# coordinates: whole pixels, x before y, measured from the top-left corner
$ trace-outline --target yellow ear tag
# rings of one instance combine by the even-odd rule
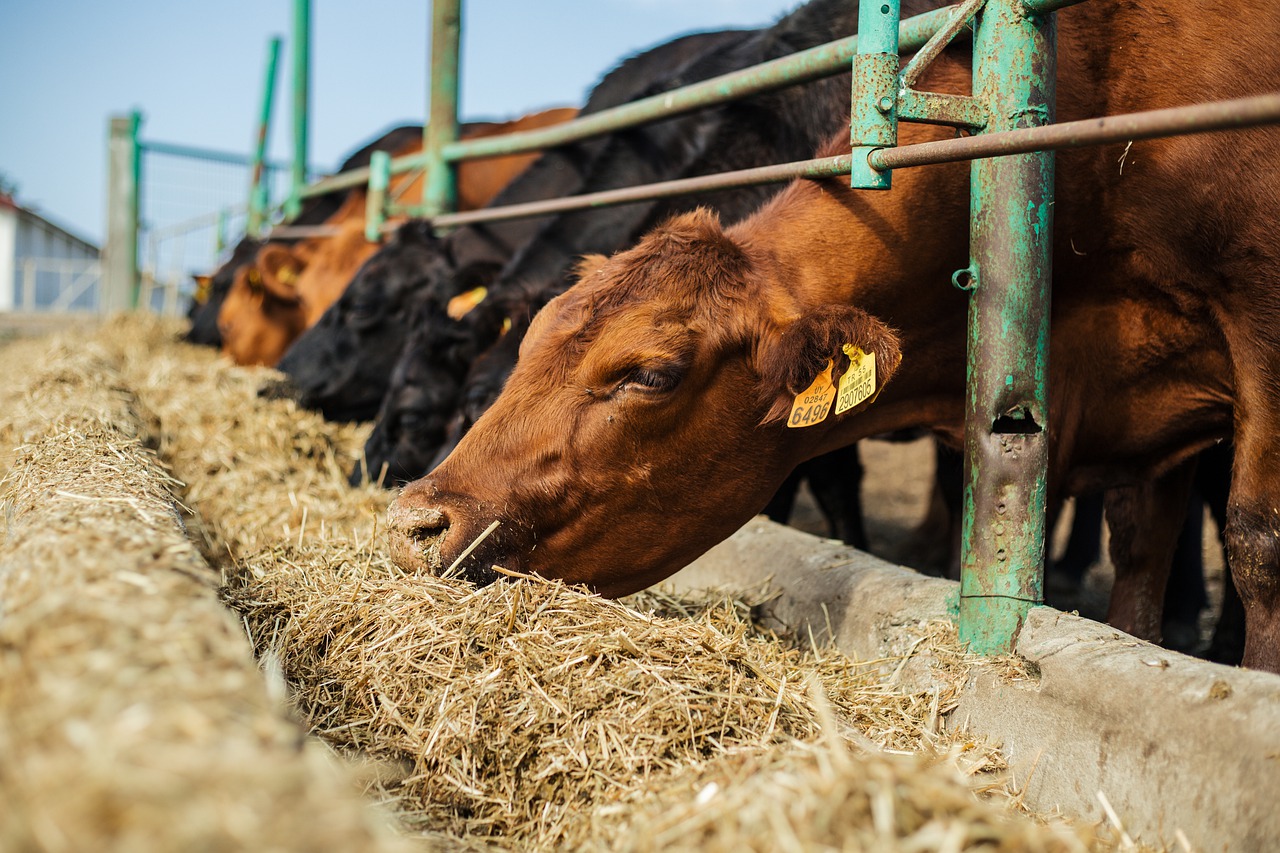
[[[839,381],[839,392],[835,408],[836,414],[842,413],[856,406],[876,394],[876,373],[874,352],[864,353],[862,349],[854,345],[846,344],[841,347],[850,360],[850,365]]]
[[[825,369],[817,375],[813,382],[807,389],[796,396],[788,420],[788,427],[795,428],[811,426],[821,422],[827,416],[836,397],[836,390],[832,378],[833,360],[828,360]]]
[[[481,286],[453,297],[447,305],[446,312],[449,317],[454,320],[459,320],[484,301],[487,296],[487,288]]]
[[[278,271],[278,277],[281,282],[286,285],[291,285],[296,281],[297,277],[296,272],[292,266],[282,266]]]
[[[504,335],[510,331],[512,327],[512,322],[510,317],[504,318],[501,333],[501,335]]]

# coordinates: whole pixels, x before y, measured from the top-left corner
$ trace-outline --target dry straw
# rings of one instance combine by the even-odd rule
[[[5,535],[0,554],[0,850],[105,850],[143,851],[276,849],[287,850],[404,848],[353,794],[322,747],[304,747],[298,730],[269,698],[241,631],[217,601],[214,576],[182,533],[171,489],[174,484],[141,440],[148,427],[104,350],[49,345],[38,360],[25,348],[0,351],[7,380],[0,426],[7,477],[4,486]]]
[[[797,648],[752,626],[750,602],[714,596],[702,602],[649,595],[614,603],[554,582],[503,582],[478,590],[458,581],[404,574],[388,561],[378,522],[390,496],[374,487],[350,490],[344,482],[367,432],[325,422],[285,401],[260,401],[255,394],[269,373],[228,367],[209,353],[171,343],[172,328],[136,320],[107,327],[94,339],[120,367],[124,385],[154,416],[146,435],[185,486],[180,490],[202,549],[222,568],[228,600],[239,613],[262,660],[284,676],[293,704],[314,733],[347,754],[363,758],[370,792],[394,806],[406,827],[452,846],[512,849],[1057,850],[1102,849],[1095,835],[1020,815],[1004,784],[997,752],[944,729],[943,722],[969,666],[945,628],[925,625],[914,653],[939,668],[935,689],[906,694],[883,676],[884,664],[861,666],[830,650]]]

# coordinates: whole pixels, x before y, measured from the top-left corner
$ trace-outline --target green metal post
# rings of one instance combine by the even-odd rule
[[[1046,387],[1048,361],[1054,159],[1050,151],[973,161],[971,169],[971,267],[956,277],[970,291],[965,450],[965,480],[959,632],[972,651],[986,655],[1011,651],[1027,612],[1042,600],[1045,541],[1048,401]],[[1055,73],[1055,28],[1053,14],[1029,13],[1021,0],[989,0],[978,18],[974,41],[974,96],[988,107],[987,133],[1040,126],[1053,121]]]
[[[292,108],[293,154],[291,170],[290,190],[284,206],[285,219],[291,220],[297,216],[301,209],[302,190],[308,179],[309,136],[310,0],[294,0],[292,68]]]
[[[862,1],[859,6],[858,48],[854,60],[851,124],[851,138],[854,168],[850,181],[853,188],[888,190],[891,185],[891,172],[874,170],[867,162],[867,157],[877,148],[896,146],[897,140],[897,100],[900,0]]]
[[[260,116],[256,131],[251,177],[248,211],[247,232],[256,237],[262,232],[269,206],[269,183],[264,179],[267,148],[274,94],[276,71],[281,42],[280,37],[272,37],[268,44],[266,67]]]
[[[459,50],[461,23],[461,0],[433,0],[432,10],[430,74],[430,91],[428,109],[428,121],[424,134],[425,185],[423,203],[426,216],[455,211],[456,206],[456,179],[455,166],[443,158],[444,148],[458,139]]]
[[[120,311],[127,308],[136,309],[140,298],[140,279],[138,265],[138,249],[141,172],[141,147],[139,136],[142,115],[135,111],[127,116],[115,116],[110,119],[108,147],[108,210],[105,284],[101,307],[104,312]]]
[[[228,213],[225,208],[218,211],[215,227],[215,234],[214,247],[215,255],[219,254],[227,247],[227,235]]]
[[[366,200],[366,222],[365,237],[370,242],[381,242],[381,228],[385,220],[387,193],[391,172],[391,155],[385,151],[375,151],[371,153],[369,185]]]

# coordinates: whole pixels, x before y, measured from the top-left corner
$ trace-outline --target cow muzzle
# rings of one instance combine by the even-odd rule
[[[388,512],[390,554],[394,562],[405,571],[451,577],[459,577],[478,585],[487,585],[502,575],[494,566],[519,570],[518,549],[513,547],[523,538],[512,524],[483,511],[483,506],[464,507],[433,500],[424,500],[409,488],[393,502]]]

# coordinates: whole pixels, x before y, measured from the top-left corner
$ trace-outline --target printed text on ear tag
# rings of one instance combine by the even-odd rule
[[[876,390],[875,383],[876,373],[874,352],[865,353],[857,346],[847,344],[841,347],[850,360],[850,365],[839,381],[839,392],[835,408],[836,414],[843,413],[874,395]]]
[[[788,426],[794,428],[811,426],[821,422],[828,415],[836,395],[836,390],[831,375],[833,367],[833,360],[828,360],[826,367],[817,376],[808,388],[796,396],[788,420]]]

